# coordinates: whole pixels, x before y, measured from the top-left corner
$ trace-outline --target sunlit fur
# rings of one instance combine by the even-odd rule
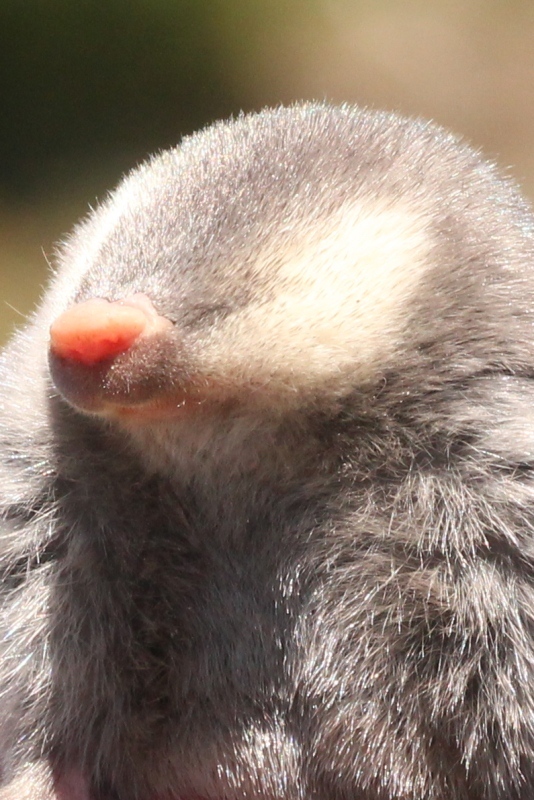
[[[35,316],[4,350],[0,378],[1,605],[0,610],[0,770],[4,776],[3,800],[97,800],[180,800],[531,800],[534,795],[534,237],[532,214],[514,187],[469,147],[430,123],[347,107],[305,105],[268,111],[215,125],[139,168],[76,230],[58,254],[58,270]],[[87,372],[77,406],[66,401],[51,381],[47,360],[49,324],[72,303],[94,297],[117,300],[142,291],[174,325],[164,348],[143,344],[118,357],[104,376]],[[146,418],[83,412],[83,392],[92,396],[96,383],[110,402],[130,387],[164,402],[181,392],[174,413]]]

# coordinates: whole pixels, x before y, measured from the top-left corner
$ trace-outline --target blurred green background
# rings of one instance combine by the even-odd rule
[[[33,306],[45,281],[55,242],[132,167],[152,151],[177,143],[182,135],[221,116],[303,98],[358,102],[433,118],[464,135],[506,168],[534,198],[534,0],[0,0],[0,338],[4,338]]]

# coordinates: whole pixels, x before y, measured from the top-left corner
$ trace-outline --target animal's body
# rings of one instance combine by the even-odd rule
[[[470,148],[432,124],[356,109],[312,105],[271,111],[214,126],[138,169],[74,233],[60,253],[58,271],[36,315],[3,351],[1,374],[0,709],[1,797],[100,800],[528,800],[534,796],[534,235],[532,213],[515,188]],[[110,345],[104,316],[123,336]],[[96,335],[88,329],[93,307],[98,321]]]

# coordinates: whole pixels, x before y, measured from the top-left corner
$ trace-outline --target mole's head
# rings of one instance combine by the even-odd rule
[[[524,221],[526,212],[513,190],[467,147],[434,126],[389,115],[353,109],[311,105],[265,112],[216,126],[184,141],[181,147],[158,156],[128,177],[110,199],[79,228],[62,254],[62,266],[47,305],[52,379],[63,396],[79,409],[133,421],[236,408],[281,410],[329,402],[362,388],[382,385],[390,376],[417,363],[435,364],[487,358],[496,320],[507,304],[498,300],[500,283],[508,281],[527,239]]]

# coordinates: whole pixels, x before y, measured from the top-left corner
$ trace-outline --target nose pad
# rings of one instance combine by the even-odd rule
[[[50,347],[52,355],[88,366],[94,365],[111,358],[129,349],[142,334],[154,333],[173,326],[171,322],[157,313],[148,297],[134,294],[131,298],[113,302],[100,298],[95,298],[74,305],[61,314],[52,324],[50,330]]]

